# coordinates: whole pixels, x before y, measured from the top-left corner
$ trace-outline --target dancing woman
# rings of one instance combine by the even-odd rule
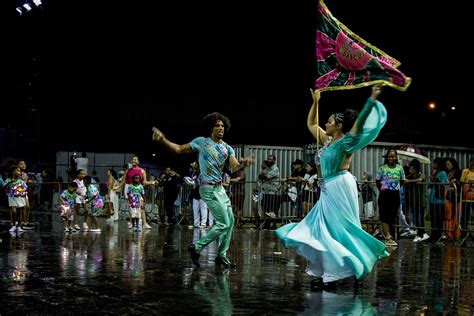
[[[320,199],[307,216],[300,223],[290,223],[279,228],[276,233],[287,248],[295,248],[297,253],[305,257],[308,261],[306,273],[317,278],[311,282],[311,290],[320,290],[334,286],[338,280],[350,277],[354,277],[356,284],[371,271],[376,261],[388,255],[385,245],[363,230],[360,223],[357,185],[353,177],[348,171],[352,157],[352,153],[370,144],[377,136],[386,121],[386,110],[382,103],[376,100],[381,92],[381,86],[373,86],[371,95],[359,116],[355,110],[347,110],[343,113],[335,113],[330,116],[325,126],[326,131],[317,125],[316,116],[320,93],[312,90],[313,103],[308,115],[307,125],[310,131],[319,143],[324,144],[320,152],[320,167],[322,178],[322,185]]]

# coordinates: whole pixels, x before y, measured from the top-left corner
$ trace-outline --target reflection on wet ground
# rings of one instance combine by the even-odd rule
[[[271,230],[236,229],[229,257],[237,263],[237,268],[229,270],[215,268],[214,261],[216,246],[212,243],[201,255],[201,268],[193,268],[186,246],[207,232],[185,226],[172,227],[154,225],[150,231],[136,232],[128,231],[125,220],[109,225],[102,222],[102,233],[84,233],[64,234],[59,219],[46,214],[37,216],[37,229],[19,234],[8,232],[8,223],[4,222],[0,225],[1,314],[25,313],[30,314],[80,313],[85,314],[101,313],[112,314],[211,314],[215,315],[252,314],[352,315],[391,314],[474,314],[474,249],[471,244],[462,248],[445,245],[415,244],[410,240],[401,240],[399,247],[392,250],[390,257],[379,262],[360,289],[354,289],[352,283],[342,284],[332,291],[314,292],[309,291],[310,278],[304,274],[305,261],[293,252],[283,248]]]

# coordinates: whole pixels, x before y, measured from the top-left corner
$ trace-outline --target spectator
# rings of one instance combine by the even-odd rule
[[[237,170],[232,172],[230,176],[231,190],[231,201],[233,205],[234,214],[236,221],[235,226],[240,227],[242,223],[243,210],[245,197],[245,182],[246,176],[244,170]],[[238,163],[242,164],[242,158],[240,158]]]
[[[429,241],[434,243],[440,240],[442,236],[443,226],[443,219],[445,215],[446,184],[448,183],[448,177],[445,171],[445,165],[442,158],[435,158],[433,162],[433,169],[430,178],[431,186],[430,184],[431,189],[429,197],[429,205],[431,224],[431,234]]]
[[[375,193],[375,188],[373,182],[372,174],[364,172],[363,177],[363,182],[361,188],[361,193],[364,207],[364,211],[365,217],[368,220],[372,222],[374,217],[374,209],[373,200]]]
[[[394,225],[401,205],[400,198],[400,188],[403,184],[405,180],[405,174],[402,166],[397,163],[398,159],[396,149],[389,149],[385,156],[384,164],[379,167],[376,178],[376,184],[380,192],[378,203],[379,205],[380,219],[382,223],[382,229],[387,247],[388,246],[397,246],[398,244],[393,240],[392,236],[394,232]]]
[[[176,200],[178,196],[178,187],[180,176],[173,170],[168,166],[165,170],[165,175],[161,182],[163,187],[164,199],[164,206],[166,211],[167,217],[167,221],[166,219],[165,225],[175,225],[176,221],[174,210],[174,205]]]
[[[278,194],[280,185],[279,181],[280,175],[278,167],[276,165],[276,155],[269,155],[266,160],[267,167],[257,176],[262,182],[261,188],[263,193],[261,206],[263,211],[268,217],[275,218],[277,217],[279,207]]]
[[[305,167],[306,173],[302,181],[302,195],[303,217],[307,215],[312,208],[314,203],[317,201],[318,197],[317,192],[318,192],[317,181],[317,171],[316,166],[314,162],[308,162]]]
[[[201,198],[199,191],[199,186],[200,182],[199,177],[200,171],[198,162],[194,162],[191,164],[192,170],[190,177],[193,181],[192,189],[190,195],[192,200],[193,214],[193,228],[199,228],[203,229],[207,226],[208,212],[212,216],[208,210],[207,204]]]
[[[291,168],[292,172],[290,176],[286,178],[288,185],[296,188],[297,194],[296,199],[290,199],[291,204],[291,208],[297,218],[300,219],[302,218],[302,214],[301,191],[301,183],[307,171],[303,168],[304,164],[301,159],[297,159],[292,163]]]
[[[419,160],[414,159],[410,162],[409,166],[407,178],[405,182],[405,200],[406,208],[412,215],[413,222],[416,227],[418,227],[416,236],[412,242],[422,242],[429,239],[430,236],[426,233],[424,228],[425,224],[424,220],[426,205],[426,187],[419,182],[425,182],[425,178],[421,171],[421,166]]]
[[[462,200],[461,227],[462,228],[461,235],[461,246],[465,241],[468,236],[469,236],[468,227],[469,222],[474,205],[474,156],[470,160],[470,166],[462,171],[461,181],[462,187]]]
[[[460,232],[458,220],[461,208],[459,203],[460,199],[461,191],[461,171],[459,168],[458,162],[453,158],[445,158],[445,165],[448,177],[448,181],[450,185],[447,192],[445,216],[445,227],[447,231],[447,236],[452,240],[457,240],[460,236]]]

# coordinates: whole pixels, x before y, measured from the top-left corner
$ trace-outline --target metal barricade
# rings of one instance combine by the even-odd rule
[[[474,182],[461,183],[461,197],[460,206],[461,212],[460,217],[461,239],[459,245],[463,245],[470,239],[474,239],[474,231],[470,225],[471,216],[472,216],[474,208]]]
[[[145,193],[145,213],[147,218],[147,222],[157,223],[161,223],[163,218],[164,207],[162,206],[163,196],[163,192],[162,187],[155,185],[144,185]],[[119,219],[130,219],[130,214],[128,206],[128,198],[124,194],[123,188],[121,191],[117,193],[119,196]]]
[[[461,201],[458,189],[455,184],[423,182],[420,182],[415,184],[405,185],[402,192],[400,211],[398,215],[398,224],[394,225],[398,230],[413,231],[418,230],[418,235],[430,232],[430,240],[434,242],[445,241],[453,243],[457,242],[459,238],[461,230],[460,222],[461,216]],[[405,236],[409,237],[415,237],[415,234],[412,233]],[[402,238],[405,235],[401,234]]]
[[[177,224],[183,224],[192,225],[193,221],[193,217],[192,200],[190,196],[191,195],[192,187],[188,185],[183,184],[178,186],[178,197],[175,203],[175,217],[177,216],[178,220]]]

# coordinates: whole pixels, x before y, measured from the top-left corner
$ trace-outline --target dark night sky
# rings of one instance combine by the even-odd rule
[[[175,1],[160,1],[122,2],[45,0],[45,12],[17,18],[12,5],[11,27],[4,44],[9,49],[2,62],[7,70],[2,75],[7,88],[1,99],[2,107],[10,108],[2,115],[0,128],[5,126],[23,136],[16,136],[16,147],[29,148],[36,138],[36,114],[30,110],[38,106],[40,115],[39,137],[44,159],[49,159],[48,153],[57,150],[151,152],[150,129],[153,124],[161,128],[172,141],[184,143],[199,135],[199,121],[207,112],[220,111],[231,119],[233,126],[225,140],[232,144],[302,145],[313,142],[305,123],[311,99],[309,91],[315,79],[314,40],[316,1],[236,1],[211,3]],[[408,1],[362,1],[325,1],[333,15],[364,39],[401,61],[400,70],[414,79],[406,93],[387,88],[380,99],[389,109],[389,121],[379,137],[379,141],[443,144],[473,147],[466,136],[473,131],[468,126],[468,79],[473,66],[463,62],[467,41],[467,2],[453,1],[449,7],[426,2],[429,6],[415,10]],[[321,120],[325,121],[330,113],[349,107],[360,109],[370,89],[358,89],[353,91],[323,93],[321,103]],[[435,100],[442,109],[434,113],[427,111],[427,103]],[[58,104],[63,109],[58,113],[51,109]],[[453,104],[458,108],[455,112],[448,110]],[[20,118],[12,112],[20,112]]]

